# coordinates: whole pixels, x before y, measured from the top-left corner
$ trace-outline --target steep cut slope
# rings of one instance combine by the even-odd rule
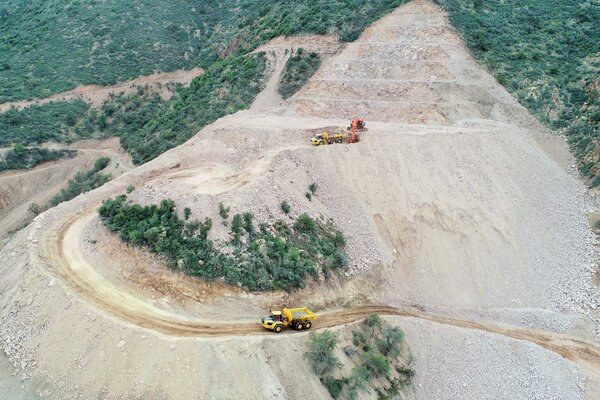
[[[517,121],[532,124],[533,120],[505,91],[468,56],[463,43],[439,11],[425,15],[419,10],[407,11],[386,16],[376,25],[366,30],[360,41],[349,44],[339,57],[324,66],[318,74],[303,91],[296,96],[293,105],[300,114],[345,118],[349,115],[363,115],[369,120],[417,123],[461,125],[471,120],[482,119],[513,123]]]
[[[563,142],[540,130],[539,126],[494,80],[477,66],[448,24],[445,14],[429,1],[416,0],[400,8],[368,29],[358,41],[326,61],[307,86],[283,106],[270,110],[241,112],[216,121],[183,145],[97,189],[41,215],[0,252],[0,317],[0,342],[26,379],[44,382],[51,398],[75,398],[81,393],[103,398],[327,398],[327,393],[303,359],[307,334],[266,335],[256,323],[267,308],[295,304],[314,307],[322,317],[314,324],[346,331],[361,313],[377,312],[395,315],[388,320],[403,329],[415,357],[415,398],[426,399],[595,399],[599,393],[598,342],[593,333],[597,292],[592,280],[596,258],[595,242],[584,215],[591,204],[584,187],[565,163],[571,159]],[[218,204],[223,201],[234,212],[252,211],[258,222],[286,217],[278,206],[283,199],[290,203],[293,216],[303,212],[333,218],[348,238],[349,269],[346,274],[326,282],[310,282],[308,289],[291,292],[250,293],[215,281],[209,284],[167,269],[164,261],[145,250],[124,245],[101,224],[95,210],[102,200],[125,191],[128,185],[136,186],[129,199],[149,205],[171,197],[181,209],[190,206],[193,216],[219,221]],[[353,115],[366,116],[369,129],[357,144],[311,147],[309,136],[331,126],[344,128]],[[319,187],[311,202],[303,195],[312,181]],[[216,239],[228,233],[219,222],[211,233]]]

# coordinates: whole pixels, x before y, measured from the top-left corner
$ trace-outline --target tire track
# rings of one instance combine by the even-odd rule
[[[132,324],[171,336],[187,337],[192,336],[215,337],[246,335],[275,335],[261,327],[257,320],[247,320],[238,322],[212,321],[193,318],[158,308],[126,287],[109,281],[98,273],[94,267],[85,259],[79,240],[82,230],[95,216],[96,205],[83,210],[70,218],[60,227],[58,239],[45,238],[44,248],[50,262],[56,266],[55,270],[65,284],[81,296],[110,314]],[[331,328],[358,321],[372,314],[417,318],[444,325],[493,333],[539,345],[585,368],[600,378],[600,346],[574,337],[553,332],[528,329],[517,327],[456,318],[432,313],[416,308],[406,308],[381,305],[361,305],[350,308],[336,309],[319,312],[315,325],[319,328]],[[286,334],[295,334],[291,330]]]

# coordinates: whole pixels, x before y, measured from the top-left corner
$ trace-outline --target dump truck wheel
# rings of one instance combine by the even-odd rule
[[[305,322],[304,327],[306,329],[310,329],[312,325],[310,321],[306,321],[308,322]]]
[[[283,329],[281,325],[276,325],[274,328],[274,332],[276,333],[280,333],[282,330]]]
[[[298,330],[299,331],[303,329],[304,328],[304,324],[302,322],[298,322],[300,323],[297,323],[295,327],[297,331]]]

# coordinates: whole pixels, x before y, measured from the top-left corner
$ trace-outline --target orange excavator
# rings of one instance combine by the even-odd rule
[[[351,130],[351,135],[349,139],[348,140],[349,143],[354,143],[358,142],[359,138],[359,137],[356,132],[362,131],[360,132],[365,131],[367,130],[366,126],[366,122],[364,118],[360,119],[356,117],[351,121],[351,125],[347,128],[350,132]]]

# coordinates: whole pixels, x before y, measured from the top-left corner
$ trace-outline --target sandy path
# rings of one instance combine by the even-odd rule
[[[3,112],[13,107],[19,109],[34,105],[44,104],[53,101],[82,100],[98,107],[109,97],[109,95],[122,92],[126,94],[130,93],[138,86],[143,86],[147,85],[155,87],[159,84],[164,85],[170,82],[176,83],[187,84],[194,78],[203,72],[202,68],[197,67],[189,70],[184,69],[163,73],[157,73],[150,75],[139,77],[129,81],[120,82],[113,85],[103,86],[92,84],[79,86],[74,89],[40,99],[26,100],[7,102],[0,104],[0,112]],[[164,98],[169,97],[169,90],[163,87],[158,91]]]
[[[52,260],[56,265],[56,273],[80,296],[85,298],[106,311],[138,326],[158,331],[164,334],[175,336],[220,336],[269,334],[253,319],[236,323],[224,320],[214,321],[185,316],[156,307],[145,299],[140,298],[128,288],[110,281],[97,272],[99,268],[86,258],[81,245],[82,232],[87,224],[96,217],[96,206],[75,215],[65,223],[59,233],[58,240],[49,240],[44,244],[47,254],[52,255]],[[380,305],[365,305],[344,309],[334,309],[320,312],[316,325],[320,328],[329,328],[361,320],[371,314],[389,315],[418,318],[441,324],[499,334],[511,338],[531,342],[559,354],[565,358],[580,365],[600,378],[600,346],[570,336],[548,331],[534,330],[456,318],[427,312],[416,308],[405,308]]]

